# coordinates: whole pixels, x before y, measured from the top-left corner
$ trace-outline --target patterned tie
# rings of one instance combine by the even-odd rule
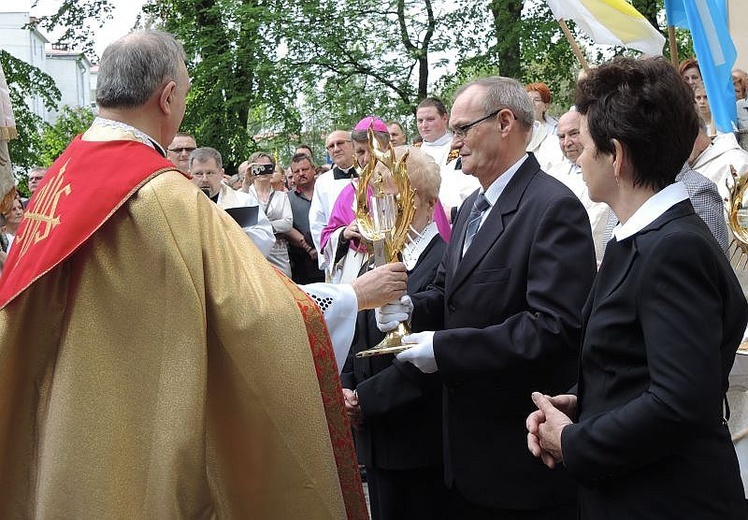
[[[464,250],[465,252],[469,248],[478,229],[481,221],[483,212],[490,207],[490,204],[483,193],[479,193],[475,201],[468,218],[467,230],[465,235]]]

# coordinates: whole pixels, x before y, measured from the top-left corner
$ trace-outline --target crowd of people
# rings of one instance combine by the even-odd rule
[[[696,61],[690,59],[677,70],[661,58],[618,58],[589,71],[576,84],[573,107],[554,115],[549,87],[497,76],[473,80],[457,89],[451,107],[431,96],[416,107],[417,138],[410,144],[401,124],[368,115],[350,129],[332,129],[324,142],[330,165],[321,165],[307,145],[298,146],[285,170],[271,152],[256,152],[227,177],[220,152],[179,131],[190,84],[180,43],[164,32],[132,33],[106,48],[100,63],[97,119],[34,184],[26,215],[20,198],[5,217],[7,262],[0,283],[0,516],[95,516],[104,512],[136,517],[368,518],[357,464],[365,465],[372,519],[493,519],[532,520],[662,518],[745,519],[747,459],[738,460],[748,429],[739,410],[748,409],[746,390],[731,385],[730,372],[748,323],[748,275],[730,260],[731,231],[722,206],[731,167],[748,172],[748,156],[735,134],[715,132]],[[414,195],[413,216],[399,262],[381,265],[355,214],[361,174],[375,172],[393,195],[392,164],[404,164]],[[358,357],[403,321],[413,331],[402,339],[409,348],[397,354]],[[737,110],[745,110],[746,78],[736,73]]]

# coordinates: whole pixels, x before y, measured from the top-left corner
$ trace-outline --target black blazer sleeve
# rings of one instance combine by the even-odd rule
[[[746,320],[745,298],[730,291],[730,276],[725,277],[725,260],[716,247],[707,247],[703,236],[692,232],[683,231],[667,234],[652,247],[639,249],[635,263],[641,267],[641,275],[616,273],[624,279],[597,308],[635,309],[637,325],[630,327],[630,337],[623,337],[613,328],[619,320],[614,313],[593,312],[586,329],[596,337],[585,337],[585,345],[608,345],[605,356],[600,358],[605,367],[594,367],[595,381],[584,381],[586,390],[592,384],[609,389],[605,408],[595,409],[595,392],[590,392],[591,413],[582,412],[580,422],[565,428],[562,433],[562,444],[565,466],[580,482],[592,485],[622,475],[688,449],[686,445],[691,440],[707,436],[722,425],[722,402],[727,386],[727,378]],[[650,381],[631,398],[631,385],[626,382],[637,369]],[[621,346],[617,352],[610,352],[610,344],[619,341]],[[600,336],[606,332],[619,337],[613,341]]]

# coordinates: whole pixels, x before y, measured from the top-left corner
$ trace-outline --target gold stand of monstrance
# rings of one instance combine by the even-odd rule
[[[728,216],[728,224],[733,236],[728,249],[730,261],[740,278],[748,263],[748,171],[738,174],[734,167],[730,166],[731,176],[726,179],[726,185],[730,194],[725,202]],[[744,341],[737,350],[738,354],[748,355],[748,341]]]
[[[401,261],[401,252],[408,239],[409,229],[415,213],[415,192],[411,187],[406,167],[407,151],[398,161],[392,145],[386,152],[381,150],[371,128],[368,128],[368,143],[371,159],[359,176],[359,182],[356,188],[356,218],[359,230],[364,238],[371,243],[376,266]],[[395,330],[388,332],[383,340],[375,347],[356,353],[358,358],[387,354],[395,354],[406,350],[413,345],[402,345],[402,337],[410,333],[406,323],[401,322]],[[368,197],[371,187],[371,198]]]

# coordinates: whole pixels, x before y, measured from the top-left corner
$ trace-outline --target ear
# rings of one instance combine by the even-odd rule
[[[159,96],[159,106],[162,111],[167,115],[171,115],[172,111],[172,105],[174,101],[174,96],[176,92],[177,86],[176,82],[172,80],[167,83],[163,88]]]
[[[501,133],[505,135],[507,133],[511,130],[515,123],[515,118],[513,113],[507,108],[500,111],[496,116],[499,122],[500,128]]]
[[[612,157],[614,170],[616,177],[621,178],[625,168],[627,170],[627,150],[618,139],[611,139],[614,149],[614,153]],[[626,177],[628,172],[626,171]]]

